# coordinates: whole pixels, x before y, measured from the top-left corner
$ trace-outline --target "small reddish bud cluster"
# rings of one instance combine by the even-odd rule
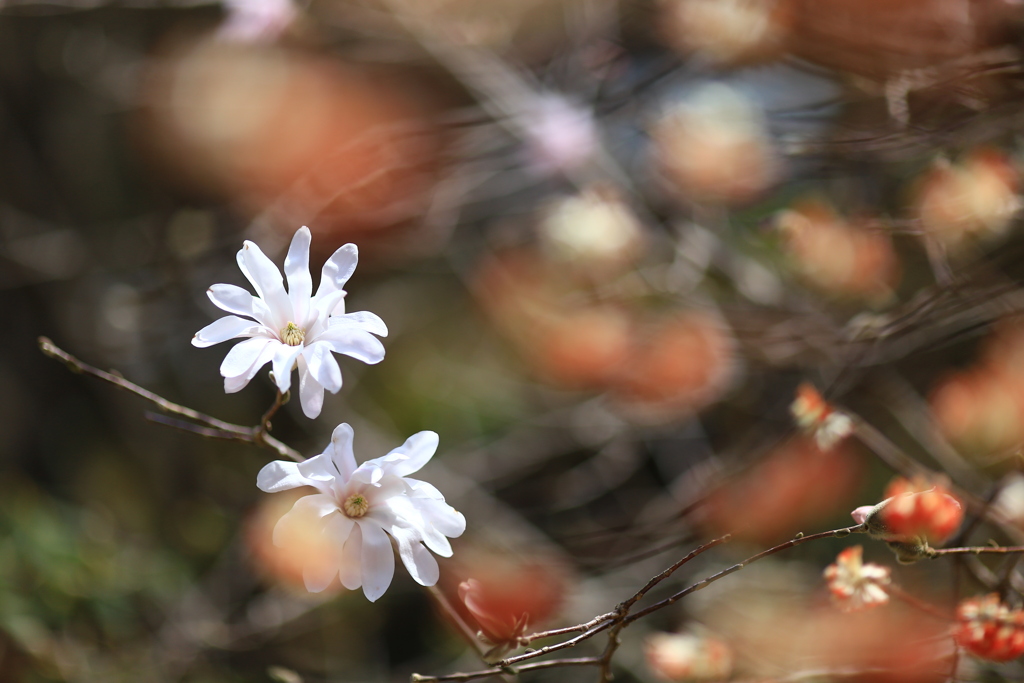
[[[921,479],[909,480],[899,477],[891,482],[886,491],[886,496],[889,501],[879,512],[882,521],[891,534],[909,537],[922,537],[931,543],[942,544],[959,528],[963,518],[963,510],[960,504],[943,486],[931,484]]]
[[[988,660],[1001,662],[1012,660],[1024,654],[1024,609],[1011,609],[1002,603],[996,593],[985,596],[967,599],[961,602],[957,610],[959,626],[955,636],[958,644],[973,655]]]
[[[863,546],[857,545],[845,549],[837,556],[836,563],[828,566],[824,573],[834,603],[845,613],[888,603],[889,596],[886,588],[891,581],[889,568],[872,563],[863,563],[862,558]]]
[[[798,388],[796,398],[790,407],[790,411],[798,425],[806,434],[813,435],[819,448],[824,451],[829,450],[837,443],[851,434],[853,430],[853,424],[848,416],[834,409],[813,386],[803,382]]]

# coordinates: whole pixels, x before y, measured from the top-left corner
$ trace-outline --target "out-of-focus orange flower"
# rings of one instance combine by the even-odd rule
[[[284,226],[307,223],[323,231],[348,232],[379,228],[419,214],[427,186],[435,145],[425,126],[419,125],[420,135],[407,134],[422,117],[420,107],[402,99],[399,85],[331,60],[271,46],[207,40],[170,49],[148,67],[145,93],[146,115],[138,118],[136,141],[152,155],[155,163],[201,191],[222,194],[247,211],[272,211]]]
[[[722,681],[730,676],[733,664],[733,653],[725,642],[713,637],[692,634],[656,633],[646,637],[644,644],[644,652],[648,668],[661,680],[681,682],[690,681]]]
[[[603,391],[620,371],[631,350],[631,323],[626,311],[611,304],[566,302],[565,295],[574,291],[571,279],[565,277],[564,269],[556,270],[534,251],[523,249],[506,251],[489,258],[481,265],[475,283],[478,296],[495,323],[516,345],[545,381],[571,389]]]
[[[710,314],[693,311],[668,315],[636,330],[630,351],[612,388],[613,397],[625,412],[641,420],[662,420],[693,412],[709,404],[725,390],[736,369],[733,340],[725,324]]]
[[[788,0],[793,19],[789,47],[799,57],[831,68],[882,80],[899,71],[938,66],[973,53],[986,45],[985,31],[995,27],[992,23],[1000,14],[1000,7],[1011,4],[986,0],[902,0],[896,3],[889,0]],[[1001,11],[1008,15],[1008,8]]]
[[[931,394],[930,405],[936,420],[945,436],[958,448],[971,455],[991,454],[1009,450],[1024,441],[1024,404],[1021,389],[1004,374],[979,369],[955,374],[942,381]]]
[[[812,285],[833,295],[863,299],[880,303],[888,299],[900,278],[899,261],[889,236],[883,232],[859,227],[842,220],[829,204],[817,201],[805,201],[777,214],[775,222],[783,237],[799,274]]]
[[[287,546],[277,547],[273,542],[273,531],[280,518],[288,512],[303,492],[299,491],[293,495],[287,493],[263,498],[249,520],[246,531],[246,541],[252,557],[259,571],[270,579],[303,594],[309,594],[304,585],[303,572],[323,574],[326,568],[337,564],[336,544],[329,538],[320,533],[320,529],[312,525],[303,533],[289,534]],[[338,591],[340,585],[336,581],[325,590],[329,594]]]
[[[1024,327],[1016,320],[999,324],[984,346],[982,355],[978,362],[965,370],[950,375],[940,382],[931,393],[929,400],[932,412],[941,431],[955,446],[968,455],[982,456],[1009,452],[1024,442]]]
[[[479,553],[460,563],[453,576],[469,576],[458,585],[459,600],[468,613],[470,624],[475,624],[490,642],[497,645],[512,645],[527,629],[535,630],[560,611],[563,603],[567,584],[563,572],[551,563],[543,561],[519,561],[495,555]]]
[[[1018,195],[1019,177],[1008,156],[999,150],[992,148],[979,148],[972,151],[959,161],[952,163],[944,159],[939,159],[918,183],[916,209],[923,228],[936,239],[950,248],[958,247],[968,236],[985,237],[1003,234],[1021,205]]]
[[[863,546],[857,545],[845,549],[836,557],[836,563],[829,565],[824,572],[833,601],[844,612],[855,611],[888,603],[889,597],[886,587],[891,581],[889,568],[871,563],[862,563]]]
[[[769,137],[762,114],[756,105],[737,91],[719,83],[701,87],[689,98],[675,105],[655,126],[652,132],[655,153],[667,178],[683,197],[692,201],[714,203],[740,203],[754,199],[776,181],[780,171],[780,160]]]
[[[809,524],[813,524],[840,511],[858,486],[863,469],[861,461],[845,443],[823,454],[810,438],[794,438],[778,447],[759,462],[709,495],[703,508],[704,523],[716,533],[730,532],[751,540],[765,544],[785,539]]]
[[[814,436],[816,443],[821,450],[826,451],[851,434],[853,430],[853,423],[848,416],[834,409],[813,386],[803,382],[798,388],[796,398],[790,407],[790,411],[800,428],[807,434]]]
[[[695,53],[714,63],[732,65],[765,61],[781,56],[790,20],[786,1],[764,0],[668,0],[662,4],[662,32],[669,43],[685,53]]]
[[[986,596],[967,599],[961,602],[956,610],[959,626],[956,632],[956,642],[970,653],[980,658],[1000,662],[1012,660],[1024,654],[1024,609],[1011,609],[1001,602],[997,594],[991,594]]]

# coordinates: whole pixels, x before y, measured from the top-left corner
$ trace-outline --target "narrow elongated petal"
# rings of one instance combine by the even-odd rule
[[[312,291],[312,281],[309,270],[309,255],[311,236],[310,229],[303,225],[294,235],[284,263],[284,269],[288,284],[288,294],[296,321],[299,325],[305,325]]]
[[[317,292],[318,298],[331,292],[343,289],[345,284],[354,272],[358,262],[358,250],[356,245],[349,243],[339,248],[327,261],[323,267],[321,275],[321,280]]]
[[[334,352],[352,357],[368,364],[377,364],[384,358],[385,352],[384,348],[380,341],[370,333],[357,329],[335,326],[330,327],[318,336],[316,341],[329,343]]]
[[[321,455],[299,463],[288,461],[274,461],[264,466],[257,475],[257,486],[264,492],[272,493],[305,486],[313,486],[325,494],[332,493],[331,487],[332,475],[328,468],[330,460]]]
[[[325,453],[329,455],[344,481],[348,481],[356,468],[356,463],[353,450],[354,432],[350,425],[343,423],[337,426],[332,434],[331,443]]]
[[[325,389],[336,394],[342,386],[341,370],[332,354],[332,346],[328,343],[318,341],[304,348],[303,354],[308,370]]]
[[[390,499],[385,506],[392,514],[380,513],[375,508],[372,514],[375,518],[383,520],[390,519],[390,522],[384,521],[381,525],[395,536],[397,528],[404,528],[414,530],[419,540],[423,542],[429,548],[441,556],[448,557],[453,553],[447,538],[422,514],[417,502],[429,502],[426,498],[421,501],[401,496]]]
[[[314,307],[322,324],[318,327],[319,331],[328,326],[328,319],[337,310],[339,306],[344,307],[344,299],[347,293],[343,290],[335,290],[321,296],[319,294],[311,300]]]
[[[191,341],[194,347],[205,348],[236,337],[251,336],[259,333],[261,326],[253,320],[248,320],[234,315],[230,315],[221,318],[206,326],[196,333]]]
[[[414,503],[426,522],[430,524],[442,534],[450,538],[460,537],[466,528],[466,521],[464,515],[442,500],[426,499],[414,499]]]
[[[239,266],[253,285],[259,295],[268,304],[273,320],[273,324],[278,328],[282,328],[292,316],[291,305],[284,288],[282,275],[278,269],[256,244],[250,241],[245,241],[242,248],[238,253]]]
[[[304,358],[300,355],[297,361],[300,378],[300,386],[299,390],[301,407],[303,412],[308,418],[313,419],[318,417],[322,409],[324,398],[324,389],[308,370]]]
[[[389,471],[398,476],[405,476],[421,469],[432,457],[435,453],[439,443],[438,434],[432,431],[421,431],[407,439],[403,445],[391,451],[388,455],[397,454],[404,454],[408,458],[398,461]]]
[[[374,602],[381,597],[390,585],[394,574],[394,554],[388,537],[384,530],[371,521],[356,520],[362,532],[362,548],[361,559],[363,591],[368,600]]]
[[[233,393],[239,391],[246,386],[261,368],[272,360],[275,351],[277,346],[272,342],[265,345],[246,373],[231,377],[225,377],[225,393]]]
[[[391,533],[395,538],[398,544],[400,558],[414,580],[422,586],[432,586],[436,584],[439,577],[439,568],[436,560],[420,542],[415,533],[409,530],[401,528],[391,528]]]
[[[287,345],[282,344],[275,350],[272,363],[276,382],[278,387],[282,394],[290,390],[292,370],[296,361],[303,349],[301,345],[292,347]]]
[[[330,320],[330,326],[338,325],[355,327],[379,336],[386,337],[388,334],[388,329],[386,325],[380,317],[373,313],[368,311],[356,311],[358,312],[346,313],[332,316]]]
[[[241,342],[232,347],[221,363],[220,372],[223,377],[237,377],[241,375],[247,375],[255,362],[261,355],[265,347],[271,344],[279,345],[279,342],[263,337],[256,337]]]
[[[354,524],[342,551],[339,572],[342,585],[349,590],[361,588],[363,580],[362,557],[362,534],[360,525]]]
[[[241,316],[254,317],[253,303],[256,298],[248,291],[240,287],[229,284],[214,284],[207,290],[207,294],[211,301],[219,308],[229,313]]]

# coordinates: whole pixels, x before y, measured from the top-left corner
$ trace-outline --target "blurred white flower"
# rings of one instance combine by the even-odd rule
[[[388,533],[397,543],[400,557],[414,580],[425,587],[435,585],[439,575],[438,564],[427,548],[444,557],[451,556],[452,550],[447,538],[461,536],[466,525],[464,516],[446,503],[442,494],[431,484],[404,476],[419,470],[434,454],[438,444],[438,434],[430,431],[419,432],[383,457],[366,461],[357,467],[352,450],[353,430],[348,424],[341,424],[334,431],[331,443],[323,453],[301,463],[278,461],[269,463],[258,473],[257,486],[265,492],[277,492],[304,486],[315,487],[319,493],[300,498],[274,527],[273,544],[286,549],[291,539],[300,539],[312,527],[324,540],[326,557],[313,558],[303,569],[304,584],[310,592],[321,592],[338,576],[345,587],[351,590],[361,587],[369,601],[376,601],[390,585],[394,572],[394,556]]]
[[[193,346],[203,348],[234,338],[249,338],[230,349],[220,368],[227,394],[240,391],[267,362],[272,363],[275,383],[282,394],[291,388],[291,370],[297,365],[300,377],[299,391],[302,408],[307,417],[316,418],[322,409],[324,388],[336,394],[342,386],[341,371],[331,352],[350,356],[369,364],[380,363],[385,353],[382,343],[372,335],[387,336],[387,327],[377,315],[366,311],[345,313],[343,287],[356,268],[358,257],[356,245],[347,244],[338,249],[323,266],[319,288],[313,296],[309,264],[310,230],[304,226],[295,233],[285,260],[289,291],[285,291],[280,271],[255,243],[246,240],[237,257],[238,266],[259,294],[254,296],[244,289],[230,284],[215,284],[206,292],[215,305],[232,314],[221,318],[197,332],[192,341]]]
[[[227,16],[218,33],[220,37],[231,41],[250,42],[273,41],[295,20],[298,12],[292,0],[223,0]]]

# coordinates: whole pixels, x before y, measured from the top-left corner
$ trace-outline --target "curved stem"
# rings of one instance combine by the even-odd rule
[[[117,374],[101,370],[78,359],[57,346],[48,337],[42,336],[37,339],[41,350],[46,355],[62,362],[73,372],[91,375],[151,402],[166,412],[193,420],[200,425],[172,419],[157,414],[147,413],[147,418],[155,422],[208,437],[234,440],[266,447],[275,451],[281,456],[300,462],[305,459],[300,453],[269,434],[269,420],[286,400],[279,391],[274,403],[263,416],[259,425],[252,427],[247,427],[226,422],[169,400],[134,383]]]

